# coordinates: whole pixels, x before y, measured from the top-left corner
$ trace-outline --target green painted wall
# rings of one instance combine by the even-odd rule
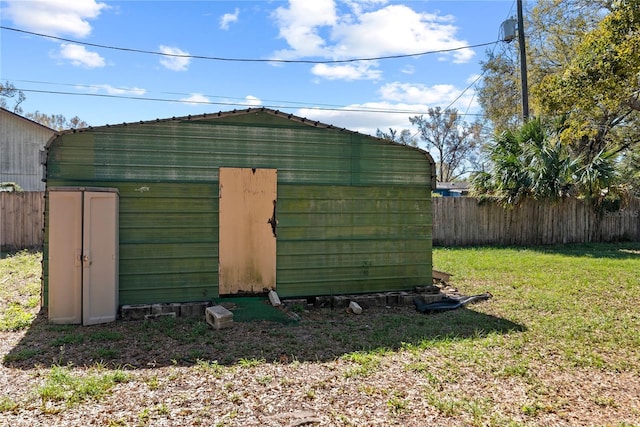
[[[48,151],[47,186],[97,186],[118,188],[120,196],[120,304],[197,301],[218,297],[218,167],[278,168],[277,290],[282,297],[406,290],[416,285],[431,283],[431,211],[430,196],[434,165],[426,152],[351,132],[332,128],[267,110],[246,110],[236,113],[96,128],[61,135],[50,144]],[[47,265],[45,261],[45,292],[47,285]],[[45,260],[48,248],[45,236]]]

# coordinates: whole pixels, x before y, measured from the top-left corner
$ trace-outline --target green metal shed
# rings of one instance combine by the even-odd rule
[[[431,191],[435,186],[435,165],[428,152],[269,109],[252,109],[74,130],[56,134],[47,145],[46,180],[48,202],[45,217],[43,302],[48,301],[50,263],[60,257],[50,253],[50,193],[63,189],[104,190],[116,196],[116,262],[119,305],[202,301],[221,296],[277,290],[281,298],[407,290],[432,281],[432,232]]]

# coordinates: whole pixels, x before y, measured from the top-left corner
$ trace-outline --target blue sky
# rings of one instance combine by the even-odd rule
[[[22,106],[25,111],[78,116],[92,126],[191,115],[259,106],[282,110],[304,117],[366,133],[375,133],[375,129],[411,129],[408,117],[426,113],[428,107],[456,107],[471,122],[479,111],[472,83],[481,73],[480,64],[487,50],[502,49],[502,43],[474,48],[468,46],[496,42],[500,37],[500,24],[515,13],[515,0],[491,0],[392,1],[380,0],[184,1],[14,0],[0,2],[1,23],[4,28],[0,30],[0,78],[23,90],[27,98]],[[337,61],[407,55],[454,49],[448,52],[365,61],[322,63],[271,62],[267,60],[310,61]],[[228,59],[248,59],[260,61],[232,61]],[[30,33],[49,35],[57,40]]]

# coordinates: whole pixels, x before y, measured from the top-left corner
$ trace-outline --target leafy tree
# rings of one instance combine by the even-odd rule
[[[492,123],[494,128],[499,132],[506,130],[515,130],[520,122],[520,98],[521,94],[520,87],[519,67],[515,53],[508,47],[499,55],[488,53],[487,61],[480,61],[484,75],[478,90],[478,100],[487,119]]]
[[[376,137],[404,145],[418,147],[418,142],[409,129],[404,129],[398,134],[396,129],[389,128],[389,133],[383,132],[379,129],[376,130]]]
[[[525,31],[527,38],[527,58],[529,87],[534,88],[546,75],[561,71],[575,56],[576,47],[588,32],[597,26],[611,6],[611,0],[548,0],[535,3],[525,14]],[[483,73],[483,79],[478,91],[478,99],[487,119],[491,122],[498,133],[508,129],[515,131],[522,120],[520,101],[521,97],[519,56],[518,41],[503,46],[500,52],[487,52],[487,59],[481,62]],[[531,108],[533,115],[539,115],[534,94],[530,93]]]
[[[67,120],[65,116],[58,114],[51,114],[49,115],[36,111],[23,116],[27,118],[55,130],[72,129],[77,129],[87,127],[87,123],[82,120],[77,116]],[[22,91],[18,89],[7,80],[4,84],[0,81],[0,106],[8,110],[8,99],[14,100],[14,105],[11,110],[17,114],[23,114],[21,103],[25,101],[26,97]]]
[[[20,105],[26,98],[23,92],[15,88],[13,84],[7,81],[4,83],[0,82],[0,107],[10,110],[17,114],[22,114],[22,109]],[[14,106],[10,108],[7,101],[8,98],[14,100]]]
[[[566,115],[566,127],[562,133],[562,139],[590,160],[604,151],[622,152],[640,143],[638,128],[640,121],[640,6],[637,1],[622,0],[615,2],[612,10],[593,31],[589,32],[578,46],[574,58],[561,71],[545,76],[535,90],[540,110],[547,114]]]
[[[436,154],[436,176],[438,181],[443,182],[452,181],[469,172],[468,167],[474,160],[478,146],[482,127],[479,122],[469,124],[463,121],[456,108],[448,108],[443,110],[439,107],[429,108],[427,118],[422,115],[409,118],[411,124],[418,126],[420,137],[426,144],[428,151],[435,150]]]
[[[67,120],[65,116],[58,114],[53,114],[49,115],[35,111],[36,112],[26,114],[26,117],[36,122],[56,130],[71,129],[77,129],[87,127],[87,123],[80,119],[77,115]]]
[[[619,168],[621,176],[620,180],[627,185],[629,192],[637,197],[640,197],[640,150],[636,150],[628,152],[621,156],[619,163],[620,167]]]
[[[550,0],[536,3],[526,14],[527,54],[530,100],[533,113],[548,120],[557,120],[563,125],[557,128],[559,140],[568,147],[570,156],[592,184],[581,187],[581,194],[593,190],[592,197],[598,198],[604,189],[594,183],[594,167],[605,177],[616,169],[615,174],[625,180],[636,193],[640,194],[638,181],[628,169],[640,155],[640,33],[640,2],[636,0]],[[483,63],[484,79],[479,92],[479,101],[497,133],[506,130],[516,131],[514,124],[518,122],[520,96],[513,89],[519,80],[517,62],[516,43],[510,45],[499,55],[491,56]]]

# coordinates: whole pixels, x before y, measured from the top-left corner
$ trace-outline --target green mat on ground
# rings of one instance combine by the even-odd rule
[[[268,321],[279,322],[284,323],[295,322],[295,320],[288,316],[286,312],[281,309],[272,306],[268,298],[266,296],[262,297],[227,297],[215,299],[216,304],[222,305],[233,313],[233,322]]]

